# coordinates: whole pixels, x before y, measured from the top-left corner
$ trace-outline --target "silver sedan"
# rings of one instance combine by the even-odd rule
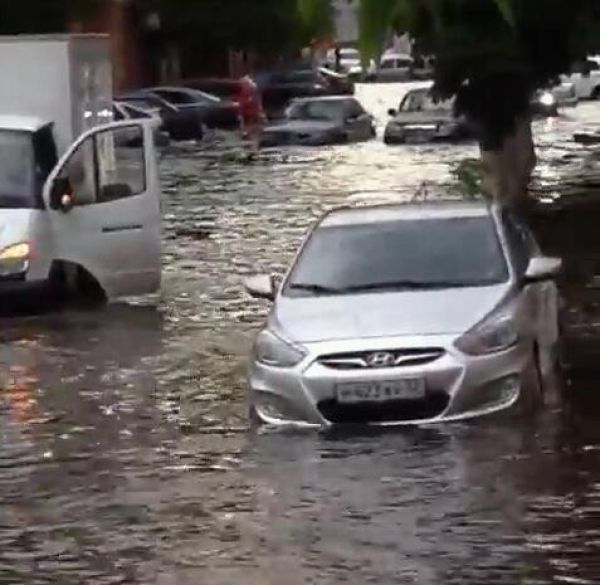
[[[336,210],[324,216],[307,237],[283,282],[265,274],[248,279],[245,287],[254,296],[274,301],[267,323],[256,339],[249,381],[251,416],[264,423],[324,426],[345,423],[385,425],[419,424],[464,419],[501,411],[520,403],[528,409],[542,403],[544,383],[555,372],[558,338],[558,298],[555,280],[562,261],[542,256],[529,230],[511,212],[482,203],[441,202],[403,205],[399,204]]]

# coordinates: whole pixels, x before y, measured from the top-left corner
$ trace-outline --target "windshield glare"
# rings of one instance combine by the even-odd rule
[[[343,104],[336,101],[312,101],[291,105],[287,116],[291,119],[338,120],[343,118]]]
[[[35,190],[36,190],[34,171],[34,154],[32,136],[29,132],[0,130],[0,208],[33,208],[36,204]]]
[[[395,288],[399,290],[415,288],[447,288],[494,285],[508,280],[508,269],[493,220],[489,217],[393,220],[386,222],[319,228],[310,237],[286,284],[286,294],[301,295],[329,292],[344,294],[344,289],[359,289]]]

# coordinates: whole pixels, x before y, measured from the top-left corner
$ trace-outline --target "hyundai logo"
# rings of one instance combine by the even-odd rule
[[[391,367],[396,364],[396,359],[393,353],[387,352],[376,352],[368,355],[366,362],[369,367],[374,368],[378,368]]]

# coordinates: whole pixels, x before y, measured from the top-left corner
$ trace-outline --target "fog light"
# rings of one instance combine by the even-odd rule
[[[471,389],[469,396],[460,402],[460,407],[464,412],[485,410],[510,405],[518,399],[520,388],[520,377],[517,375],[513,375],[495,380],[481,387]]]
[[[262,418],[275,420],[279,421],[296,422],[302,421],[302,416],[297,413],[292,405],[284,398],[276,394],[268,392],[255,392],[253,400],[256,409]]]

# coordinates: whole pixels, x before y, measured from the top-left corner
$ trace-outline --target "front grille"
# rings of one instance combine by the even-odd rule
[[[318,362],[327,368],[342,370],[365,369],[372,369],[396,367],[403,367],[425,365],[430,363],[442,357],[445,352],[442,348],[412,348],[410,349],[351,352],[325,355],[318,358]]]
[[[449,396],[444,391],[428,392],[424,399],[412,400],[400,400],[380,403],[340,404],[337,400],[331,399],[319,402],[317,407],[323,417],[332,424],[357,424],[391,422],[404,422],[412,420],[421,420],[434,418],[442,414],[449,404]]]

